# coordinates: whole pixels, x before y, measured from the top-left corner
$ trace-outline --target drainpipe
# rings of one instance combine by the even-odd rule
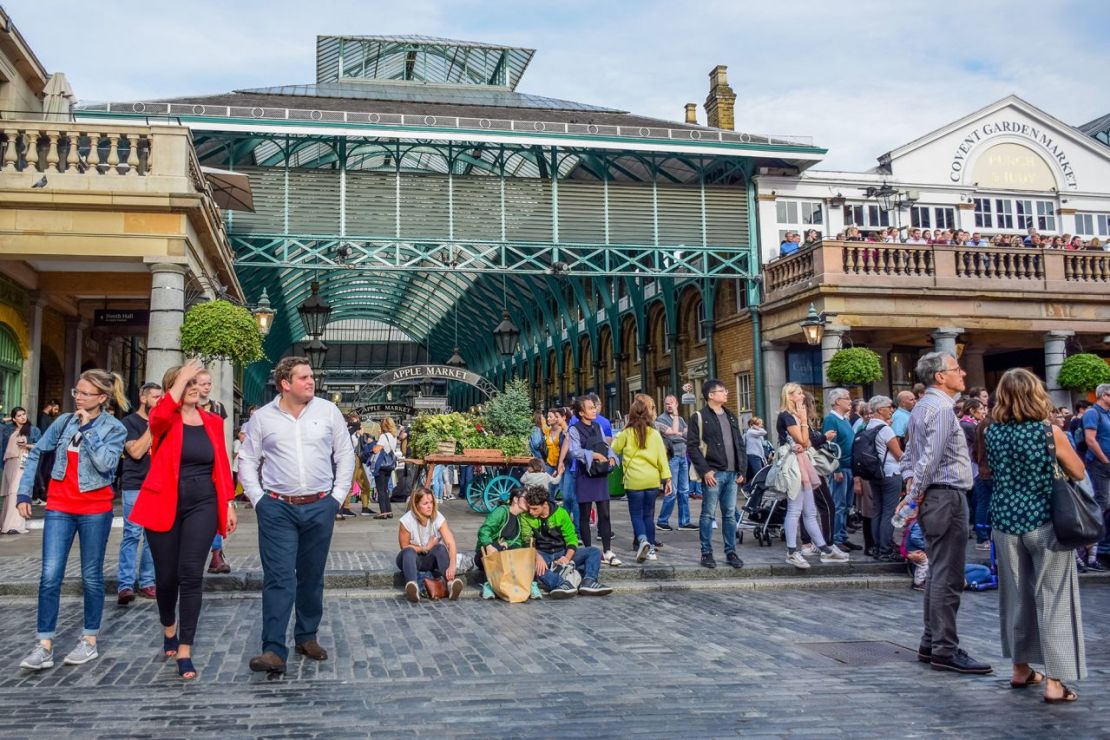
[[[755,187],[752,178],[753,167],[749,164],[745,169],[747,188],[747,203],[748,213],[750,269],[754,274],[755,279],[747,281],[748,300],[752,321],[753,345],[753,371],[754,415],[766,419],[765,395],[763,384],[764,379],[760,301],[762,277],[759,243],[759,221],[755,195]]]

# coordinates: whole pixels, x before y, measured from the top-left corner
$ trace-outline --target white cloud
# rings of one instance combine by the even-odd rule
[[[1013,92],[1070,124],[1080,124],[1110,110],[1103,79],[1110,55],[1104,32],[1110,25],[1110,8],[1096,0],[1044,3],[1031,0],[938,0],[928,3],[787,1],[770,3],[705,0],[685,5],[662,1],[591,3],[573,0],[553,6],[539,3],[418,0],[396,3],[317,0],[313,3],[199,0],[186,4],[107,0],[91,11],[82,3],[53,0],[18,0],[5,6],[48,70],[65,71],[84,100],[121,100],[223,92],[234,88],[310,82],[315,74],[314,44],[317,33],[411,33],[518,44],[538,49],[521,86],[523,91],[613,106],[671,120],[680,120],[685,102],[703,103],[708,90],[707,72],[718,63],[728,64],[731,83],[738,95],[737,127],[759,133],[810,135],[830,152],[822,169],[863,169],[873,166],[878,155]]]

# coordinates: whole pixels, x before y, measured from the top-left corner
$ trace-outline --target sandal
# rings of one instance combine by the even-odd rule
[[[1030,673],[1024,681],[1018,681],[1010,680],[1010,687],[1013,689],[1020,689],[1025,688],[1043,683],[1045,676],[1034,669],[1030,667]]]
[[[1043,702],[1050,704],[1063,704],[1075,702],[1078,698],[1078,693],[1064,684],[1061,684],[1063,691],[1063,696],[1051,698],[1047,696],[1043,697]]]
[[[193,680],[197,678],[197,672],[190,658],[181,658],[176,660],[178,673],[179,677],[184,680]]]
[[[176,656],[179,644],[178,636],[176,634],[172,637],[167,637],[163,634],[163,652],[165,657],[171,658]]]

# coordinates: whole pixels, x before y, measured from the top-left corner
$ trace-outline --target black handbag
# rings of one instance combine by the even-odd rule
[[[1056,457],[1056,448],[1051,424],[1046,423],[1047,444],[1053,470],[1051,505],[1052,520],[1055,537],[1064,550],[1091,545],[1103,539],[1105,530],[1101,509],[1086,481],[1072,481],[1061,468]]]

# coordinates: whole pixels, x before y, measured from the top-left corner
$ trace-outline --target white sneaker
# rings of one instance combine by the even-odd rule
[[[648,551],[646,558],[647,560],[652,561],[657,560],[657,554],[655,546],[651,546]]]
[[[20,667],[24,669],[36,671],[53,667],[54,663],[52,650],[48,650],[39,642],[30,654],[21,662]]]
[[[98,653],[96,644],[82,638],[71,652],[65,656],[63,662],[67,665],[81,665],[90,661],[98,657]]]
[[[790,554],[786,557],[786,562],[793,565],[799,569],[808,569],[812,566],[805,560],[800,551],[795,551],[794,553]]]
[[[816,546],[811,543],[807,543],[802,546],[799,551],[803,556],[812,557],[817,555],[819,551]]]
[[[622,565],[622,561],[619,560],[611,550],[603,552],[602,563],[603,563],[612,567],[618,567]]]
[[[647,540],[646,538],[641,538],[637,549],[636,558],[637,562],[642,562],[646,559],[649,552],[652,548],[651,544]]]
[[[850,559],[848,554],[832,545],[828,553],[821,552],[820,557],[820,562],[846,562]]]

